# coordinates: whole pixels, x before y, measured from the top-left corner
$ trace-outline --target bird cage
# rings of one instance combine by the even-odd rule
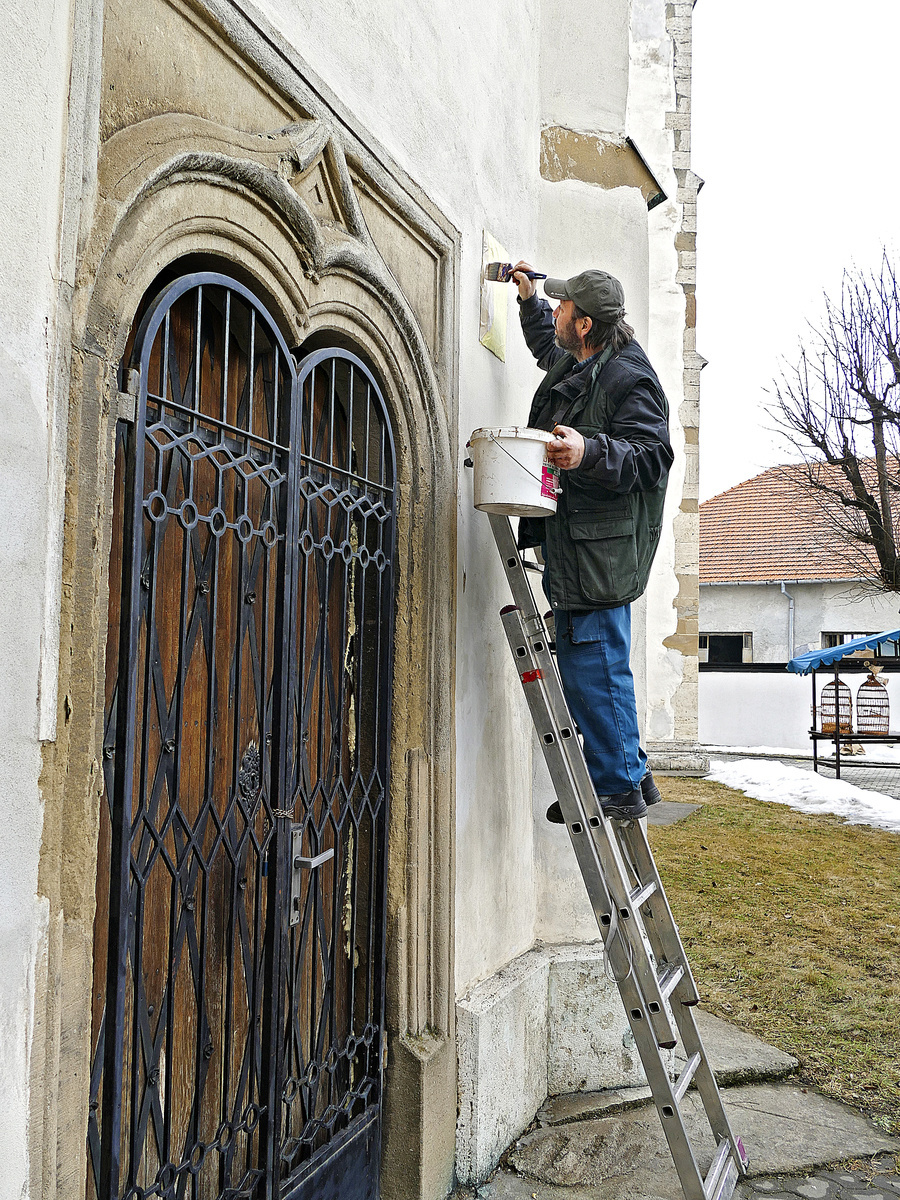
[[[877,679],[874,673],[871,673],[858,689],[856,702],[857,720],[857,732],[864,734],[883,734],[889,732],[889,698],[886,686]]]
[[[822,733],[831,734],[837,732],[850,734],[852,726],[852,703],[850,688],[839,679],[827,684],[822,690],[820,708]]]

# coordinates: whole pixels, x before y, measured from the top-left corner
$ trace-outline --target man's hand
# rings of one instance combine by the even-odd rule
[[[584,455],[585,444],[583,436],[574,428],[558,425],[553,430],[555,441],[548,442],[547,453],[548,458],[552,464],[566,470],[575,469],[580,463]]]
[[[518,287],[519,294],[522,300],[527,300],[535,294],[536,288],[535,281],[520,272],[536,270],[531,264],[520,260],[514,267],[512,276]]]

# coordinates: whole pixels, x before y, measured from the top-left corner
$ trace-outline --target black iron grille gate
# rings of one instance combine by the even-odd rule
[[[296,368],[277,326],[249,290],[221,275],[205,273],[179,278],[150,305],[137,331],[132,362],[139,372],[136,420],[117,428],[104,743],[105,785],[98,870],[87,1193],[90,1200],[212,1200],[255,1197],[349,1200],[377,1197],[383,1048],[385,876],[389,741],[395,477],[392,437],[383,398],[362,361],[343,350],[319,351]]]

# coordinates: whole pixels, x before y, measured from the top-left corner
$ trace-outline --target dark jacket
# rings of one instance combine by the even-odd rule
[[[582,363],[556,346],[550,305],[534,297],[520,304],[520,317],[526,342],[546,375],[534,397],[527,425],[551,431],[557,423],[573,427],[585,437],[585,457],[576,469],[560,472],[562,490],[556,515],[544,519],[522,518],[519,528],[520,548],[545,543],[552,607],[580,611],[628,604],[643,594],[660,537],[667,476],[674,457],[668,435],[668,404],[658,379],[642,348],[633,340],[615,356],[607,350]]]

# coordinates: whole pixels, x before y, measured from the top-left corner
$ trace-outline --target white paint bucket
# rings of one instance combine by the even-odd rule
[[[468,445],[471,450],[474,469],[474,508],[487,512],[510,516],[549,516],[556,512],[560,470],[546,460],[546,445],[555,438],[552,433],[527,427],[479,428],[471,434]]]

